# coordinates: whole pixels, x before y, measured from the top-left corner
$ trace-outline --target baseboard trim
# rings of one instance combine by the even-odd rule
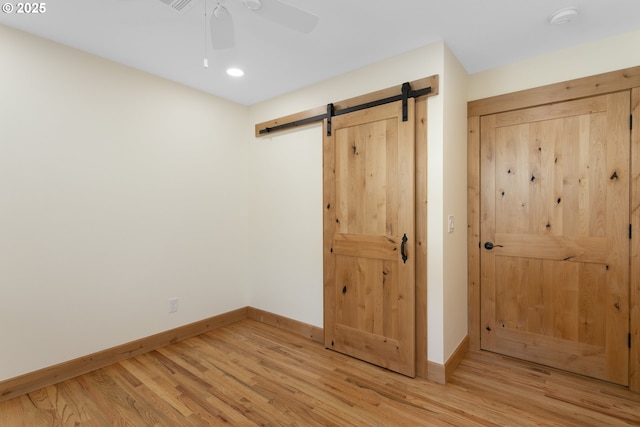
[[[58,383],[90,372],[141,354],[178,342],[245,319],[250,319],[276,327],[307,338],[322,345],[324,341],[323,328],[318,327],[252,307],[244,307],[235,310],[115,347],[6,380],[0,382],[0,402],[8,400]],[[427,362],[427,378],[437,383],[446,384],[450,377],[469,350],[469,336],[467,335],[462,341],[444,365],[431,362]]]
[[[263,323],[306,337],[321,344],[324,344],[324,335],[323,328],[318,327],[295,320],[255,308],[249,306],[248,311],[248,318]]]
[[[467,334],[449,358],[444,365],[428,361],[427,378],[430,380],[440,384],[445,384],[449,381],[451,376],[461,362],[469,351],[469,337]]]
[[[170,330],[108,349],[32,372],[0,382],[0,402],[8,400],[107,366],[121,361],[165,346],[185,339],[193,337],[247,318],[249,307],[245,307]]]

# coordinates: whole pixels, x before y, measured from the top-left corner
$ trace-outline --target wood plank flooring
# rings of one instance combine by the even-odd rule
[[[244,320],[233,324],[0,404],[0,427],[76,426],[214,426],[223,425],[246,426],[448,426],[499,426],[567,425],[586,426],[640,425],[640,395],[630,392],[625,388],[484,352],[472,352],[463,361],[446,386],[421,379],[411,379],[325,349],[319,343],[252,320]]]

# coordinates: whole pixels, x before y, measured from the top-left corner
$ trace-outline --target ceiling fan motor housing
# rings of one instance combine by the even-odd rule
[[[216,18],[223,18],[227,16],[228,14],[228,10],[220,3],[214,8],[213,13]]]

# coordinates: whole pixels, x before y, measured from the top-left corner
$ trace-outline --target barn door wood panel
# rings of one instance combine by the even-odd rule
[[[332,121],[332,136],[324,136],[323,151],[324,198],[326,204],[324,216],[324,319],[325,345],[332,349],[409,376],[415,376],[415,237],[414,229],[415,207],[415,148],[414,99],[408,99],[408,121],[402,121],[402,102],[396,102],[334,117]]]
[[[625,385],[628,383],[629,285],[629,212],[630,98],[629,91],[481,117],[481,197],[481,348]]]

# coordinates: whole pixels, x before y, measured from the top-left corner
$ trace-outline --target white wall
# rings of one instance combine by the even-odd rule
[[[613,37],[544,55],[471,75],[469,81],[469,100],[474,100],[506,93],[598,74],[632,67],[640,65],[640,31],[635,31]]]
[[[428,299],[429,359],[442,363],[445,354],[444,341],[446,335],[455,348],[466,333],[466,176],[466,74],[442,42],[433,44],[251,107],[250,118],[253,124],[335,102],[436,74],[443,78],[449,68],[452,73],[450,80],[440,85],[440,95],[429,98],[428,111],[428,253]],[[249,160],[249,234],[252,240],[249,263],[251,267],[250,283],[253,306],[318,326],[323,326],[322,287],[322,140],[320,124],[258,139],[251,137]],[[456,238],[448,244],[448,255],[444,251],[444,211],[455,213],[458,223]],[[456,128],[447,133],[450,147],[444,148],[445,132],[443,128],[445,111],[457,116],[449,121]],[[452,281],[453,291],[445,291],[445,277]],[[444,191],[454,191],[462,197],[444,197]],[[449,90],[454,98],[445,110],[445,104]],[[445,319],[454,328],[451,335],[446,329]],[[445,294],[449,298],[445,317]],[[458,154],[464,163],[462,170]],[[450,167],[456,168],[449,176]]]
[[[2,26],[0,30],[0,211],[0,381],[247,305],[247,145],[243,143],[248,121],[246,108]],[[180,297],[179,312],[169,315],[167,300],[172,297]]]
[[[443,241],[443,267],[444,271],[443,300],[441,307],[444,323],[442,328],[445,332],[443,339],[443,354],[434,354],[429,350],[430,360],[441,364],[446,362],[466,335],[468,330],[467,303],[468,276],[467,271],[467,129],[467,107],[468,75],[458,60],[449,49],[445,49],[445,63],[442,82],[444,89],[444,122],[443,157],[444,173],[440,181],[443,187],[442,221],[441,230],[447,229],[448,215],[454,215],[454,232],[445,231]]]
[[[249,265],[251,306],[307,323],[322,326],[322,285],[323,281],[322,260],[322,137],[321,126],[313,126],[294,132],[281,134],[276,137],[256,140],[249,143]]]

